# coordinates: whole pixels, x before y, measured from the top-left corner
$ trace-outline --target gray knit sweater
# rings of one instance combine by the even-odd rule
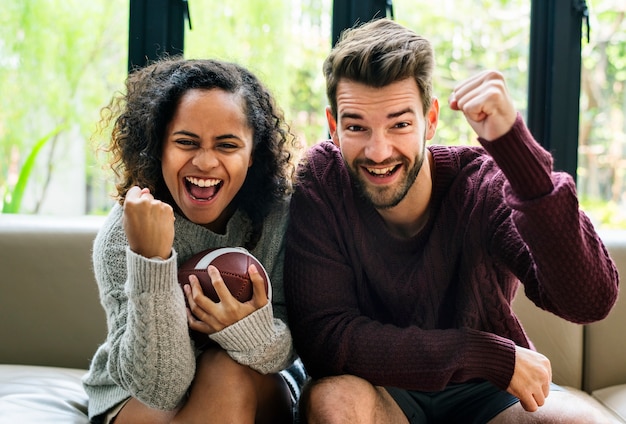
[[[122,225],[122,208],[115,204],[94,242],[93,263],[101,301],[106,313],[108,328],[106,340],[98,349],[83,382],[89,398],[89,417],[97,423],[99,416],[121,401],[131,396],[152,407],[165,410],[174,408],[181,402],[194,377],[197,351],[190,339],[183,293],[177,281],[177,266],[197,252],[209,248],[225,246],[243,246],[251,233],[251,223],[245,214],[238,210],[230,220],[224,235],[214,233],[199,225],[194,224],[180,215],[176,215],[174,244],[172,257],[165,261],[147,259],[131,251]],[[284,202],[278,205],[266,219],[263,234],[252,253],[261,261],[270,276],[272,288],[272,299],[268,305],[210,337],[224,348],[233,359],[262,373],[273,373],[287,367],[293,358],[292,340],[286,322],[282,275],[284,251],[284,235],[288,217],[288,203]]]

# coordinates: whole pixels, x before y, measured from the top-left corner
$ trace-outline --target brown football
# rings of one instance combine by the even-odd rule
[[[178,273],[178,280],[181,287],[189,283],[189,277],[192,273],[197,277],[203,289],[204,294],[216,302],[221,301],[214,289],[207,269],[209,265],[215,266],[219,271],[226,285],[235,298],[241,302],[249,301],[252,297],[252,284],[248,274],[249,265],[254,264],[265,281],[265,290],[271,300],[271,287],[267,273],[261,263],[250,253],[246,249],[238,247],[220,247],[222,248],[209,249],[196,254],[179,266]]]

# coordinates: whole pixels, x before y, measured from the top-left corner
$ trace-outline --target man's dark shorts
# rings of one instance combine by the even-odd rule
[[[385,388],[403,411],[411,424],[451,424],[455,423],[472,424],[484,424],[509,407],[520,401],[517,398],[505,391],[499,389],[489,382],[479,382],[450,385],[440,392],[424,392],[410,391],[389,387]],[[558,385],[551,384],[551,390],[557,391],[562,390]]]

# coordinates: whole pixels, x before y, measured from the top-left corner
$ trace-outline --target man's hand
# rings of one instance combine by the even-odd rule
[[[496,71],[484,71],[460,83],[453,91],[449,99],[450,107],[454,110],[458,110],[463,112],[467,120],[479,137],[489,141],[493,141],[508,132],[515,122],[517,112],[507,90],[503,75]]]
[[[170,258],[174,237],[174,215],[172,207],[168,204],[155,199],[147,188],[142,189],[136,186],[128,190],[124,203],[123,225],[132,251],[147,258],[159,257],[165,259]]]
[[[507,391],[519,399],[522,407],[527,411],[533,412],[543,405],[548,394],[552,377],[551,365],[549,360],[543,355],[537,352],[517,346],[516,347],[516,358],[514,372]]]

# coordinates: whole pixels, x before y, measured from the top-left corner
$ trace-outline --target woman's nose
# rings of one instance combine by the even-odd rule
[[[199,169],[206,170],[211,169],[217,166],[219,162],[215,153],[211,150],[199,149],[194,156],[191,163]]]

